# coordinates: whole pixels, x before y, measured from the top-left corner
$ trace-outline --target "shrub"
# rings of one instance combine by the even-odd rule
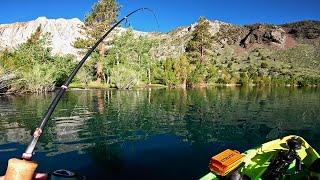
[[[138,83],[139,77],[138,72],[127,66],[122,64],[120,64],[116,66],[111,70],[111,75],[110,77],[112,82],[115,84],[116,88],[121,89],[130,89]]]
[[[261,63],[261,68],[268,68],[268,64],[264,62]]]
[[[54,77],[55,70],[54,66],[49,66],[51,65],[46,66],[38,64],[36,64],[30,72],[23,72],[20,76],[20,80],[19,78],[13,88],[22,92],[35,92],[37,93],[45,91],[52,91],[54,88],[55,82],[54,84],[55,79],[51,77]]]

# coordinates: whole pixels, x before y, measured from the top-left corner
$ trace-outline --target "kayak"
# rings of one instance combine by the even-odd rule
[[[285,137],[268,142],[261,145],[256,148],[248,150],[240,155],[244,156],[241,160],[241,164],[237,163],[238,168],[230,173],[236,174],[243,179],[320,179],[320,157],[318,153],[302,138],[294,135],[290,135]],[[201,180],[227,179],[231,179],[221,176],[220,176],[213,172],[209,172],[209,173],[202,177]],[[271,178],[270,172],[279,170],[285,166],[285,171],[280,178]],[[290,151],[290,147],[295,145],[294,143],[290,146],[290,139],[295,139],[300,141],[300,146],[294,150]],[[283,163],[286,159],[285,154],[289,154],[289,159],[294,155],[291,154],[296,154],[295,160],[287,164],[287,168]],[[281,155],[285,157],[281,159]],[[300,172],[296,170],[300,168]]]

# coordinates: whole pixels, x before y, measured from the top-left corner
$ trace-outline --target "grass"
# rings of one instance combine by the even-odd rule
[[[132,88],[136,89],[149,88],[167,88],[168,86],[161,84],[150,84],[152,85],[144,84],[139,84],[141,85],[137,85]]]
[[[69,85],[70,89],[71,88],[77,89],[75,88],[82,89],[106,89],[115,88],[115,86],[111,84],[112,85],[104,83],[90,82],[89,84],[74,82]],[[158,84],[153,84],[149,85],[145,84],[141,84],[141,85],[134,86],[133,89],[151,88],[167,88],[167,86],[166,85]]]
[[[103,83],[91,82],[87,84],[83,83],[79,83],[75,82],[76,83],[71,83],[69,87],[72,88],[88,89],[109,89],[110,87],[111,86],[105,83]]]

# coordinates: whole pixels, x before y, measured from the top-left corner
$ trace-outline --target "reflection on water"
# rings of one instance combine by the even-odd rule
[[[115,179],[128,178],[154,178],[159,179],[168,178],[172,179],[181,178],[193,179],[202,176],[207,170],[207,166],[210,156],[226,148],[232,148],[243,151],[268,140],[291,134],[301,135],[306,139],[316,148],[320,149],[320,90],[315,88],[304,88],[300,89],[288,88],[219,88],[197,89],[185,91],[181,90],[168,90],[98,91],[69,91],[59,105],[43,134],[37,147],[35,158],[40,164],[39,170],[46,171],[63,168],[72,170],[92,178],[101,177]],[[5,173],[6,161],[11,157],[19,157],[30,139],[31,131],[36,127],[54,95],[49,94],[0,97],[0,163],[1,173]]]

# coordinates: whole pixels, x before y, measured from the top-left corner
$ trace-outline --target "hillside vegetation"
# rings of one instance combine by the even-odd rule
[[[107,40],[92,54],[91,58],[81,70],[74,81],[72,87],[114,87],[120,89],[127,89],[138,87],[151,86],[155,84],[165,85],[172,88],[178,87],[182,88],[213,85],[226,85],[291,86],[320,86],[320,21],[306,21],[280,25],[257,24],[240,26],[214,21],[210,21],[201,17],[196,24],[186,27],[181,27],[171,32],[164,34],[156,33],[136,34],[131,28]],[[40,25],[36,32],[24,43],[14,50],[6,50],[0,53],[0,93],[17,92],[36,92],[49,91],[62,84],[77,63],[74,56],[60,56],[52,55],[49,45],[51,40],[50,34],[42,33]],[[104,0],[94,5],[85,22],[82,32],[87,39],[79,39],[73,43],[75,47],[85,52],[96,39],[115,22],[118,12],[118,5],[112,0]],[[113,13],[105,15],[105,11],[111,8]]]

